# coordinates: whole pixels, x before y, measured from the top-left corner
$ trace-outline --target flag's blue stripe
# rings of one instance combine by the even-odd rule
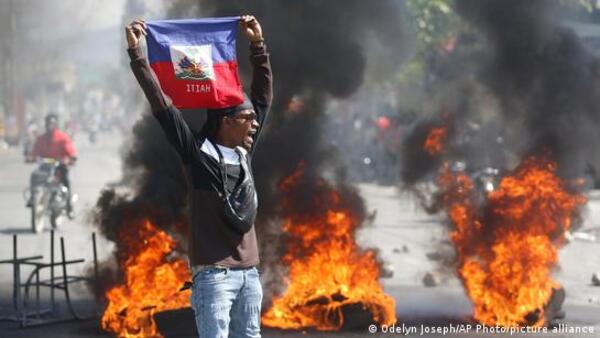
[[[169,45],[194,45],[211,44],[213,47],[212,53],[213,63],[220,63],[236,60],[236,37],[239,17],[225,17],[221,18],[188,19],[180,20],[165,20],[147,21],[148,35],[146,39],[148,50],[149,63],[165,61],[171,61],[170,54]]]

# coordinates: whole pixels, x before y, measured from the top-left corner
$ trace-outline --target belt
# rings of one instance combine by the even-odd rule
[[[192,277],[196,275],[198,272],[209,269],[219,269],[235,271],[251,269],[255,266],[243,267],[230,267],[222,265],[217,264],[213,264],[211,265],[195,265],[191,267]]]
[[[215,264],[211,264],[213,265],[195,265],[191,267],[192,276],[192,280],[193,278],[198,272],[209,269],[213,268],[216,269],[221,269],[235,271],[245,270],[250,269],[255,267],[256,266],[242,267],[229,267],[221,265]],[[183,291],[192,288],[193,284],[191,281],[186,281],[179,291]]]

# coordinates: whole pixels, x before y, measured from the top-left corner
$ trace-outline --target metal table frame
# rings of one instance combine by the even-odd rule
[[[0,264],[13,264],[13,303],[15,314],[11,316],[0,317],[0,321],[12,321],[20,323],[21,327],[40,325],[76,320],[85,320],[99,316],[96,311],[91,315],[83,316],[76,312],[72,302],[69,285],[74,283],[90,281],[94,283],[94,287],[98,292],[98,271],[96,237],[95,233],[92,233],[92,239],[94,274],[92,278],[84,276],[67,275],[67,266],[84,262],[84,259],[66,260],[64,237],[60,237],[61,251],[61,261],[55,261],[54,248],[55,231],[50,232],[50,262],[40,262],[42,255],[18,258],[18,236],[13,234],[13,259],[1,260]],[[71,318],[58,318],[46,319],[41,317],[47,314],[56,315],[58,309],[55,297],[56,289],[64,292],[66,302]],[[50,308],[44,309],[40,308],[40,287],[49,287],[50,295]],[[23,265],[35,267],[24,283],[21,278],[21,269]],[[33,287],[35,291],[35,308],[31,310],[29,305],[30,291]],[[40,273],[45,270],[49,270],[50,277],[44,280],[40,279]],[[55,276],[55,267],[62,267],[62,276]]]

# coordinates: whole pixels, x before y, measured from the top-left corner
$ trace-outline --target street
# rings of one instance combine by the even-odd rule
[[[365,246],[378,248],[382,257],[394,267],[393,278],[383,279],[385,290],[396,299],[398,322],[419,328],[423,325],[444,327],[453,324],[470,323],[471,306],[457,278],[449,278],[439,286],[430,288],[423,286],[422,279],[426,272],[435,270],[436,262],[427,259],[426,254],[434,250],[435,243],[444,235],[438,218],[424,214],[408,194],[398,193],[397,188],[363,184],[360,189],[370,211],[376,210],[376,217],[372,225],[361,230],[358,241]],[[121,165],[119,151],[124,137],[114,134],[103,134],[97,143],[91,144],[86,140],[76,139],[80,158],[71,173],[74,190],[79,195],[76,218],[61,225],[57,232],[57,239],[64,235],[67,259],[84,258],[87,262],[71,266],[69,273],[82,274],[89,268],[92,260],[91,235],[94,230],[89,221],[89,213],[103,187],[119,179]],[[39,234],[32,234],[29,229],[29,216],[22,194],[33,166],[24,163],[19,148],[0,151],[0,260],[12,258],[12,235],[18,234],[19,256],[44,255],[47,259],[50,251],[49,231]],[[600,270],[600,242],[575,239],[560,252],[560,267],[555,276],[566,289],[567,296],[564,308],[567,316],[564,322],[573,327],[593,328],[595,333],[581,336],[600,336],[600,287],[591,286],[592,273]],[[110,336],[100,330],[97,319],[21,329],[13,322],[0,322],[0,337],[97,337]],[[0,265],[0,317],[12,314],[12,271],[10,265]],[[600,238],[600,201],[599,194],[591,193],[583,230]],[[391,333],[370,334],[366,332],[341,333],[287,332],[265,329],[264,337],[299,337],[308,335],[318,337],[339,337],[386,336]],[[82,285],[75,288],[75,302],[82,313],[93,315],[95,304],[87,288]],[[98,237],[98,254],[101,261],[111,256],[112,244]],[[61,306],[61,313],[67,316],[60,292],[56,297]],[[471,331],[470,336],[506,336],[501,334],[484,334]],[[579,335],[553,334],[554,337]],[[410,335],[421,335],[418,331]],[[49,336],[47,330],[53,330]],[[464,336],[459,334],[449,336]]]

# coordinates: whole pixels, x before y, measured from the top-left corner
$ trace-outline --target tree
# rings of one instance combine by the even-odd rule
[[[447,40],[455,37],[463,27],[460,20],[453,10],[454,0],[406,0],[406,4],[409,10],[416,32],[416,45],[417,55],[422,56],[433,48],[437,48]]]

